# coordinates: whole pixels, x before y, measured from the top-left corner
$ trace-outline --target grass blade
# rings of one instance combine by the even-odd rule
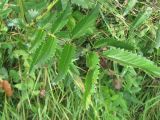
[[[99,7],[97,6],[96,8],[91,11],[91,13],[79,22],[72,31],[71,35],[72,33],[72,39],[75,39],[80,37],[84,35],[93,28],[97,17],[99,12]]]
[[[131,30],[133,30],[137,28],[142,24],[151,16],[152,12],[152,8],[150,7],[148,7],[145,11],[144,13],[138,15],[138,16],[135,20],[131,26]]]
[[[133,8],[137,2],[137,0],[130,0],[128,3],[128,4],[123,14],[123,16],[127,15]]]

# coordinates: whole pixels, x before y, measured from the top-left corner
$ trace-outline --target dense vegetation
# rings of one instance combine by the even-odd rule
[[[160,118],[160,56],[160,2],[156,0],[69,0],[1,0],[0,5],[0,102],[0,120],[91,120],[159,120]]]

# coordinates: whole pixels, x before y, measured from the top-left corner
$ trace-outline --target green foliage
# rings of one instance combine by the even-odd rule
[[[112,50],[108,50],[103,53],[104,56],[110,59],[118,62],[124,65],[127,65],[142,69],[143,70],[149,74],[150,74],[156,77],[160,77],[160,67],[158,67],[151,61],[141,56],[139,56],[130,52],[124,50],[118,49],[110,49]]]
[[[94,0],[71,0],[72,3],[82,7],[83,8],[91,8],[92,7],[94,2],[92,1]]]
[[[102,119],[107,120],[135,120],[143,119],[148,120],[152,119],[157,120],[160,118],[159,94],[160,62],[160,30],[159,23],[160,18],[159,13],[160,9],[159,2],[153,1],[123,0],[31,0],[1,0],[0,5],[0,102],[0,119],[5,120],[15,119],[16,120],[28,120],[32,119],[45,120],[51,119],[52,120],[98,120]],[[5,84],[2,84],[2,80],[7,80],[10,84],[14,92],[13,96],[9,97],[6,93],[10,90],[10,86],[5,88]]]
[[[159,104],[160,100],[159,101],[160,97],[159,95],[147,101],[146,102],[144,111],[143,116],[143,120],[145,120],[147,115],[147,113],[149,110],[150,109],[158,104]],[[159,117],[158,115],[157,117]]]
[[[152,8],[148,7],[144,12],[138,15],[138,16],[134,21],[131,26],[132,31],[133,30],[137,28],[142,24],[151,16],[152,12]]]
[[[156,35],[155,46],[156,49],[159,49],[160,47],[160,24],[159,24]]]
[[[56,39],[51,37],[50,35],[45,42],[34,52],[36,53],[33,53],[33,58],[30,68],[30,72],[32,72],[32,70],[36,67],[38,67],[45,63],[46,61],[53,57],[56,49]]]
[[[67,44],[64,46],[64,48],[61,55],[59,64],[58,69],[58,74],[55,80],[55,81],[52,82],[57,82],[64,78],[65,77],[72,62],[72,59],[75,53],[75,47],[73,45]]]
[[[97,48],[106,47],[110,46],[123,49],[130,50],[134,50],[134,46],[131,45],[131,44],[124,41],[118,41],[114,39],[108,38],[110,39],[102,39],[95,42],[94,47]]]
[[[31,46],[30,52],[32,53],[35,52],[36,49],[40,47],[39,46],[43,43],[41,42],[44,42],[46,35],[46,33],[42,30],[36,30],[34,35],[32,39],[33,39],[33,43],[32,41]]]
[[[126,6],[125,10],[123,14],[124,16],[128,14],[133,8],[137,2],[137,0],[129,0],[127,7]]]
[[[12,9],[10,8],[5,7],[5,4],[9,3],[8,2],[8,0],[3,0],[0,4],[0,17],[4,19],[5,18],[12,12]]]
[[[95,22],[99,12],[99,6],[97,6],[97,7],[93,9],[89,15],[84,18],[78,23],[77,24],[73,30],[72,31],[72,39],[75,39],[80,37],[93,30],[93,28],[95,24]]]
[[[51,32],[55,33],[62,29],[67,22],[68,20],[69,15],[71,15],[71,7],[68,3],[68,6],[66,8],[60,15],[56,20],[57,21],[54,21],[53,25],[51,26],[53,26],[51,30]]]
[[[96,81],[98,79],[99,71],[99,56],[96,54],[98,53],[92,52],[88,54],[86,60],[87,60],[87,64],[89,68],[89,69],[86,76],[85,81],[85,86],[84,99],[83,103],[87,109],[89,106],[89,104],[93,103],[91,101],[91,96],[94,92]]]

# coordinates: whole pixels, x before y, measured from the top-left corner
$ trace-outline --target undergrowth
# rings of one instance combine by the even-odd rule
[[[160,120],[159,110],[160,111],[160,52],[160,2],[157,0],[70,0],[1,0],[0,5],[0,102],[0,119],[3,120],[90,120]]]

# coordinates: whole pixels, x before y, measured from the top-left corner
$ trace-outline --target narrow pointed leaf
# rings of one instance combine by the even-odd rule
[[[129,0],[128,4],[123,14],[123,16],[127,15],[133,8],[137,2],[137,0]]]
[[[135,20],[131,26],[132,31],[133,30],[137,28],[142,24],[151,16],[152,12],[152,8],[148,7],[145,11],[144,13],[139,14],[137,18]]]

